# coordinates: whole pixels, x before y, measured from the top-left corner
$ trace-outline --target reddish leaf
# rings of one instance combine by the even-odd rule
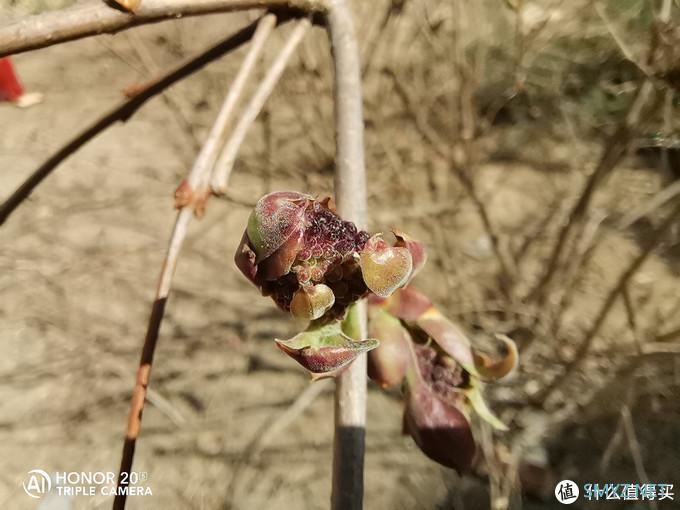
[[[323,326],[313,324],[305,331],[288,340],[282,340],[276,339],[277,346],[284,352],[290,356],[312,373],[327,373],[339,370],[349,364],[360,354],[371,350],[377,347],[379,342],[373,339],[369,339],[362,341],[355,341],[343,333],[339,321],[335,321]]]
[[[258,263],[271,255],[277,250],[295,233],[303,231],[306,205],[313,197],[296,192],[283,191],[270,193],[259,200],[250,216],[246,230],[252,249],[256,254]]]
[[[413,279],[426,263],[427,259],[427,255],[424,244],[412,238],[403,232],[393,229],[392,231],[397,239],[394,247],[401,247],[405,248],[410,252],[412,260],[412,271],[405,285],[407,285]]]
[[[395,318],[385,311],[376,307],[370,307],[369,312],[369,335],[380,340],[380,346],[368,353],[368,374],[370,378],[385,388],[400,384],[404,379],[410,360],[410,355],[408,342],[412,341],[410,335],[402,326],[399,320]]]
[[[483,380],[490,381],[495,381],[503,378],[510,374],[515,369],[518,364],[519,358],[517,347],[514,341],[505,335],[497,334],[496,338],[504,344],[505,355],[499,359],[493,359],[485,354],[474,352],[474,359],[475,365],[480,376]]]
[[[456,470],[460,472],[466,471],[471,467],[476,448],[469,422],[463,413],[452,404],[440,398],[424,383],[409,377],[408,383],[407,400],[404,418],[404,431],[411,436],[419,447],[428,457],[442,465]]]

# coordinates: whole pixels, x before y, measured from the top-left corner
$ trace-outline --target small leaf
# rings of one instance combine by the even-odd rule
[[[258,268],[256,264],[256,254],[250,247],[246,234],[244,233],[241,241],[234,258],[236,265],[243,274],[252,282],[257,284],[255,278],[258,271]]]
[[[290,307],[291,313],[297,318],[308,320],[315,320],[321,317],[332,307],[335,302],[335,297],[332,290],[327,286],[323,284],[307,285],[299,289],[293,296]]]
[[[511,373],[518,364],[519,357],[516,345],[513,340],[503,335],[495,335],[503,343],[506,353],[501,359],[493,359],[485,354],[476,352],[473,348],[467,335],[456,325],[441,314],[427,296],[409,286],[398,290],[387,299],[373,298],[369,300],[374,306],[380,307],[399,319],[407,322],[409,327],[414,326],[420,328],[429,336],[446,352],[459,363],[470,373],[486,381],[493,381],[501,379]]]
[[[258,279],[266,281],[276,280],[285,275],[289,272],[301,247],[303,239],[303,231],[299,230],[294,232],[277,250],[258,264]]]
[[[335,371],[346,366],[360,354],[375,348],[380,344],[376,339],[369,339],[362,341],[355,341],[343,333],[340,322],[336,321],[322,326],[312,323],[308,329],[288,340],[282,340],[276,339],[277,346],[284,352],[290,356],[312,373],[326,373]]]
[[[380,303],[390,314],[402,320],[411,322],[415,321],[427,311],[434,306],[431,301],[427,296],[411,287],[405,287],[397,291],[388,298]],[[376,300],[371,301],[376,302]]]
[[[424,331],[450,356],[459,363],[465,370],[474,375],[478,375],[474,360],[472,348],[468,337],[463,333],[461,329],[442,315],[436,308],[432,307],[417,319],[416,324]]]
[[[380,342],[380,346],[368,354],[368,374],[370,378],[385,388],[400,384],[404,378],[411,359],[408,342],[412,341],[410,335],[406,329],[402,327],[401,322],[382,309],[375,307],[369,307],[369,336],[377,338]]]
[[[404,431],[412,437],[423,453],[433,460],[444,466],[455,469],[460,472],[468,470],[471,466],[475,451],[475,444],[470,425],[463,412],[451,403],[440,398],[424,383],[416,377],[409,377],[407,389],[407,401],[404,416]]]
[[[514,341],[505,335],[496,334],[495,337],[503,343],[506,354],[501,358],[495,360],[482,353],[474,353],[474,362],[481,379],[488,381],[495,381],[504,378],[514,370],[518,364],[519,358],[517,347]]]
[[[274,192],[264,196],[257,203],[249,218],[246,232],[251,245],[257,256],[258,263],[271,255],[278,249],[296,232],[303,230],[306,205],[313,197],[296,192],[287,192]]]
[[[412,259],[408,248],[391,247],[381,238],[379,233],[368,240],[360,254],[360,266],[365,284],[372,292],[381,297],[387,297],[407,282],[412,270]]]
[[[397,239],[394,247],[401,247],[405,248],[410,252],[412,259],[412,270],[405,285],[409,284],[411,280],[415,277],[425,264],[427,260],[427,253],[424,244],[412,238],[408,235],[398,230],[393,229],[392,231]]]

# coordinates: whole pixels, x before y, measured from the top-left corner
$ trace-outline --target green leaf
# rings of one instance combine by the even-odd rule
[[[314,374],[335,372],[351,363],[358,355],[376,348],[380,343],[374,339],[369,339],[362,341],[355,341],[343,333],[340,321],[334,321],[324,325],[313,323],[304,331],[287,340],[276,339],[277,346],[284,352],[293,358],[306,369]]]

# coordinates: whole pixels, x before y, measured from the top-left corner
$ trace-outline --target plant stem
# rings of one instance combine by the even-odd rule
[[[365,177],[361,78],[358,47],[354,31],[351,13],[345,0],[328,0],[327,23],[333,56],[335,72],[334,99],[335,105],[336,153],[335,191],[337,207],[340,215],[353,222],[360,228],[366,228],[366,181]],[[363,476],[366,410],[366,355],[362,354],[337,378],[335,397],[335,424],[333,474],[331,505],[333,510],[360,510],[363,505]],[[351,336],[358,340],[366,337],[366,304],[362,302],[355,305],[350,312],[349,324],[353,324]]]
[[[298,21],[290,36],[271,65],[266,74],[260,82],[255,92],[245,107],[229,138],[217,160],[212,175],[212,190],[217,194],[225,194],[226,186],[236,161],[240,147],[244,140],[249,129],[252,125],[276,86],[291,57],[311,25],[308,19],[303,19]]]
[[[147,394],[158,337],[180,252],[186,236],[188,227],[194,214],[194,199],[181,206],[169,241],[165,259],[163,264],[144,342],[129,411],[125,438],[121,460],[116,494],[113,504],[113,510],[124,510],[126,503],[126,493],[118,490],[126,483],[132,468],[137,440],[141,429],[142,415]],[[254,62],[262,49],[263,45],[276,23],[273,15],[269,14],[259,19],[253,35],[253,43],[225,99],[215,122],[187,178],[188,185],[193,195],[196,184],[203,181],[205,175],[209,175],[220,150],[223,136],[234,109],[244,89],[248,77],[252,71]]]
[[[38,14],[17,20],[0,23],[0,57],[45,47],[64,42],[105,33],[114,33],[136,26],[181,17],[202,15],[221,12],[240,11],[257,8],[286,9],[310,12],[318,12],[324,10],[320,0],[143,0],[141,6],[132,14],[110,6],[107,2],[94,2],[80,3],[68,8]]]

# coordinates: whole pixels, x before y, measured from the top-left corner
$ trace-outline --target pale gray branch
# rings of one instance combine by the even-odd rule
[[[336,146],[335,193],[338,210],[341,215],[361,228],[367,228],[366,182],[364,156],[362,91],[359,53],[350,10],[345,0],[329,0],[327,22],[334,60],[334,91]],[[333,482],[331,504],[332,510],[360,510],[363,506],[363,477],[365,438],[367,366],[366,355],[362,354],[339,376],[336,383],[335,404],[335,428],[333,460]],[[360,340],[366,337],[366,302],[359,302],[351,313],[356,313],[358,331],[354,332]]]
[[[310,22],[305,19],[298,21],[291,35],[278,55],[241,115],[218,160],[213,171],[212,180],[212,190],[217,194],[224,194],[228,180],[236,160],[239,149],[249,129],[274,89],[290,58],[310,26]]]

